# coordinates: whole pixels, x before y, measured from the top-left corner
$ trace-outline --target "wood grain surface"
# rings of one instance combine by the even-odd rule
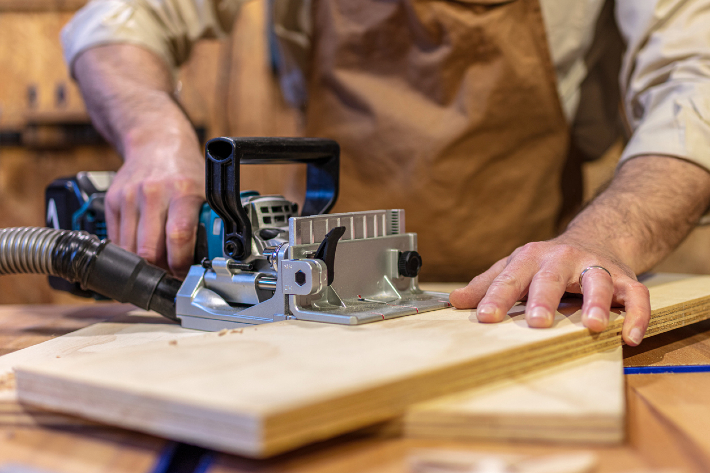
[[[479,324],[473,311],[441,310],[355,327],[288,321],[223,333],[204,334],[174,343],[157,343],[134,349],[118,349],[91,357],[58,359],[37,365],[17,367],[16,372],[20,400],[31,404],[218,449],[253,456],[268,456],[400,415],[412,404],[551,365],[619,345],[622,316],[612,312],[608,331],[591,335],[581,324],[578,300],[561,306],[553,329],[530,330],[524,321],[524,306],[516,306],[501,324]],[[651,288],[653,312],[648,334],[653,335],[710,317],[710,277],[699,276]]]
[[[403,438],[395,431],[378,428],[360,431],[299,449],[268,460],[253,460],[237,456],[215,454],[209,472],[214,473],[331,473],[400,473],[411,472],[410,461],[421,449],[434,449],[475,452],[541,455],[580,451],[580,446],[568,447],[546,444],[418,439]],[[165,442],[158,438],[113,428],[101,428],[79,425],[76,420],[67,425],[17,424],[0,414],[0,465],[13,464],[63,473],[97,471],[128,473],[153,471],[159,459],[166,454]],[[629,387],[628,392],[629,411],[628,424],[629,438],[622,447],[585,447],[584,450],[596,453],[599,460],[597,473],[627,473],[662,468],[689,473],[710,471],[707,453],[694,444],[685,433],[662,416]],[[115,304],[94,304],[91,308],[72,306],[0,306],[0,349],[6,353],[54,338],[93,323],[105,321],[128,322],[135,320],[129,313],[132,308]],[[23,407],[3,405],[3,413],[8,407],[18,411]],[[676,376],[661,374],[653,375],[654,379]],[[683,385],[676,383],[673,389],[683,389]],[[162,323],[162,318],[154,318],[155,323]],[[629,376],[629,381],[640,378]]]
[[[151,470],[167,443],[162,439],[115,428],[99,425],[77,418],[60,415],[18,404],[11,394],[12,382],[5,373],[0,384],[0,467],[15,465],[20,469],[34,468],[56,473],[87,473],[99,471],[121,473],[147,472]],[[0,353],[6,354],[64,336],[90,325],[111,320],[130,322],[134,318],[129,314],[133,306],[101,303],[90,306],[60,306],[56,305],[34,306],[0,305]]]
[[[167,448],[163,448],[159,441],[139,434],[134,434],[135,442],[121,440],[126,431],[104,427],[76,417],[66,416],[18,404],[15,400],[13,383],[4,382],[0,391],[0,463],[9,460],[23,464],[48,468],[57,462],[67,465],[50,471],[68,471],[63,468],[73,468],[82,471],[104,467],[101,462],[86,465],[87,459],[75,453],[75,448],[89,448],[101,453],[97,458],[122,459],[111,465],[110,471],[149,471],[143,468],[151,460],[157,465],[156,455],[160,446],[160,457],[165,457]],[[183,329],[155,315],[112,304],[102,304],[92,308],[97,318],[111,316],[111,322],[101,322],[0,357],[0,379],[12,379],[11,367],[21,360],[38,362],[59,357],[89,356],[119,347],[137,346],[150,341],[163,340],[177,340],[182,337],[201,335],[197,332]],[[286,457],[277,460],[280,471],[320,470],[324,463],[341,471],[361,471],[364,452],[379,453],[368,456],[379,464],[390,463],[399,471],[406,471],[411,458],[420,455],[422,443],[414,443],[405,448],[391,448],[400,430],[377,427],[313,447],[308,451],[303,450],[290,458]],[[244,471],[246,461],[234,457],[218,456],[213,467],[220,471]],[[248,471],[272,471],[273,461],[249,463]],[[43,454],[38,455],[32,450],[38,436],[52,448],[42,450]],[[52,318],[44,316],[46,322],[63,314],[76,317],[70,307],[55,311]],[[568,451],[555,447],[552,452],[548,449],[528,451],[535,456]],[[2,447],[4,429],[11,429],[6,435],[14,448]],[[383,458],[381,448],[372,441],[386,443],[387,459]],[[494,455],[488,447],[477,446],[478,451],[485,455]],[[135,447],[138,441],[148,445],[138,454]],[[448,449],[436,450],[436,455],[451,456]],[[617,451],[610,458],[629,457],[633,456]],[[15,448],[18,440],[31,446]],[[54,445],[64,448],[63,456],[54,449]],[[468,452],[459,442],[457,452]],[[26,313],[37,312],[37,308],[25,308]],[[347,450],[337,447],[341,442],[348,445]],[[12,307],[8,314],[15,310],[20,313],[19,307]],[[407,446],[407,439],[397,441]],[[143,463],[137,462],[136,457],[142,458]],[[440,446],[440,441],[431,445]]]
[[[479,389],[411,407],[407,412],[405,425],[408,435],[421,437],[465,439],[507,439],[541,441],[603,443],[621,442],[624,435],[624,402],[621,347],[609,351],[592,355],[554,368],[504,381]],[[88,356],[117,348],[134,347],[160,340],[177,340],[183,337],[200,335],[200,332],[183,329],[159,317],[135,310],[127,323],[108,322],[95,324],[77,331],[13,353],[0,358],[0,379],[14,379],[12,368],[19,364],[67,357]],[[14,382],[6,384],[9,389],[0,390],[0,399],[15,399]],[[428,283],[426,287],[431,290],[448,291],[461,285]],[[16,412],[16,418],[31,422],[38,415],[35,411],[29,417],[24,410]],[[45,412],[42,417],[46,425],[56,415]],[[69,421],[63,416],[58,416],[63,424]]]
[[[710,425],[710,404],[707,400],[706,391],[710,382],[710,373],[671,373],[650,375],[627,375],[627,405],[629,414],[628,429],[629,441],[649,463],[659,468],[667,468],[673,471],[691,472],[703,472],[710,471],[710,451],[708,447],[708,425]]]
[[[673,331],[645,341],[637,347],[624,347],[624,365],[630,367],[653,366],[677,366],[700,365],[710,365],[710,321],[705,321]]]
[[[404,418],[406,435],[419,438],[470,439],[477,440],[494,439],[524,441],[549,441],[559,443],[621,443],[625,434],[625,394],[623,376],[622,347],[598,353],[542,371],[492,384],[484,387],[437,399],[410,407]]]

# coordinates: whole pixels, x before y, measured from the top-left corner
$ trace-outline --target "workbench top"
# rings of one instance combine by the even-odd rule
[[[710,379],[710,373],[644,374],[627,375],[628,439],[624,445],[616,447],[563,447],[538,444],[435,441],[402,438],[394,426],[381,426],[350,434],[265,461],[249,460],[233,456],[215,453],[150,436],[22,407],[10,396],[0,396],[0,473],[7,464],[21,465],[49,472],[143,472],[198,471],[214,473],[239,472],[409,472],[409,460],[419,449],[470,450],[503,453],[546,454],[585,450],[599,453],[599,472],[641,471],[652,468],[671,468],[689,472],[710,471]],[[109,303],[96,303],[89,305],[63,306],[0,306],[0,354],[6,354],[74,331],[98,322],[127,322],[132,320],[132,306]],[[710,364],[710,320],[652,338],[635,349],[625,348],[625,365],[632,366],[674,364]],[[13,379],[7,377],[0,380],[0,389],[12,389]],[[156,316],[153,323],[167,323]],[[174,469],[175,463],[181,463],[182,469]],[[139,322],[147,322],[144,315]]]

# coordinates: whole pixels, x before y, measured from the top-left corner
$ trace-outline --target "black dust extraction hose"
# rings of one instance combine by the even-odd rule
[[[58,230],[40,227],[18,227],[0,229],[0,275],[9,274],[31,273],[57,276],[72,282],[79,282],[83,289],[92,291],[120,302],[127,302],[147,310],[153,310],[170,319],[176,321],[175,299],[181,283],[163,270],[148,263],[142,258],[115,245],[83,231]]]

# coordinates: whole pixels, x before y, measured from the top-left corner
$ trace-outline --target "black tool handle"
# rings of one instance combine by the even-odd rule
[[[222,218],[224,226],[224,252],[234,259],[242,260],[250,256],[251,250],[252,227],[240,198],[240,164],[268,164],[301,163],[307,164],[307,176],[306,197],[302,210],[304,216],[327,213],[334,205],[338,197],[339,183],[339,145],[334,140],[315,138],[239,138],[221,137],[210,140],[206,146],[206,194],[209,205]]]

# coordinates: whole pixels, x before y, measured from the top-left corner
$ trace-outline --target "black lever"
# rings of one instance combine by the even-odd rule
[[[339,183],[339,145],[333,140],[314,138],[236,138],[223,137],[210,140],[206,146],[206,194],[209,205],[222,219],[224,226],[224,252],[233,259],[243,260],[251,255],[252,226],[240,200],[240,164],[266,164],[303,163],[307,164],[307,175],[306,196],[301,215],[306,216],[327,213],[334,205],[337,199]]]
[[[315,259],[319,259],[325,262],[327,269],[327,276],[328,280],[327,285],[330,286],[334,279],[334,263],[337,246],[339,239],[344,235],[346,228],[342,226],[333,228],[330,232],[328,232],[318,248],[314,257]]]

